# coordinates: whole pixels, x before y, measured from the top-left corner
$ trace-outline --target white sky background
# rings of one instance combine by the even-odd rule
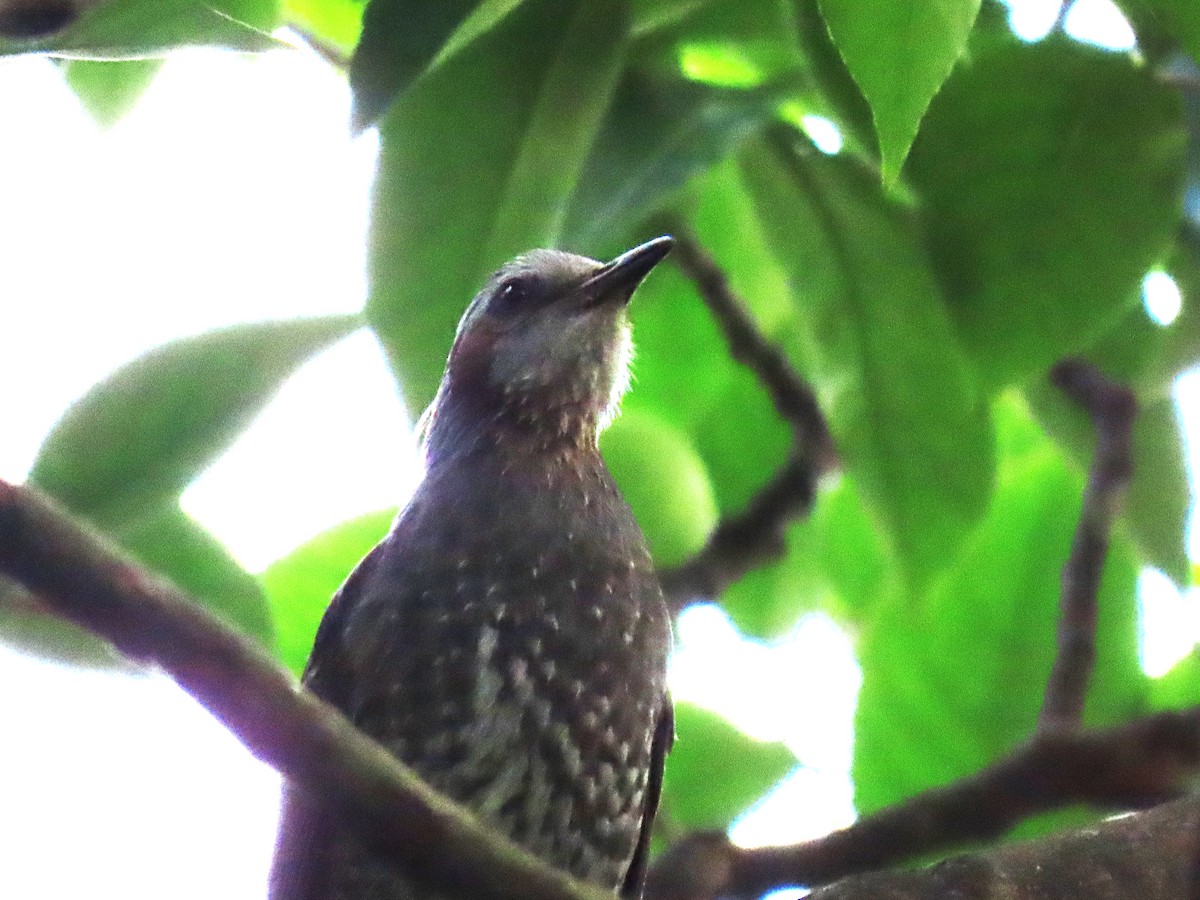
[[[109,371],[162,341],[234,322],[358,310],[364,299],[364,239],[375,138],[347,138],[348,93],[344,81],[310,53],[283,51],[252,59],[194,50],[172,57],[132,113],[108,132],[98,130],[46,60],[0,60],[0,255],[8,297],[0,297],[0,478],[22,480],[45,433],[63,409]],[[279,781],[168,681],[65,670],[0,649],[0,814],[0,897],[33,900],[67,898],[262,898],[272,838]],[[231,452],[187,491],[184,505],[255,571],[337,521],[403,500],[416,477],[406,418],[374,340],[359,333],[307,365]],[[853,815],[848,777],[853,702],[859,678],[848,640],[826,619],[811,616],[777,647],[741,640],[718,609],[706,606],[681,622],[673,680],[678,696],[713,706],[754,737],[787,740],[805,766],[734,830],[743,843],[798,840],[847,823]],[[1185,651],[1200,628],[1197,609],[1151,578],[1148,645],[1161,661]],[[778,685],[779,694],[748,705],[748,684]],[[822,691],[796,691],[796,686],[818,683]]]

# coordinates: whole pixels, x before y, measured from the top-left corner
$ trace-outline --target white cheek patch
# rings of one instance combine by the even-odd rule
[[[618,311],[617,317],[604,321],[583,317],[542,321],[531,327],[505,336],[496,346],[488,371],[489,382],[503,391],[511,402],[523,407],[534,393],[541,394],[541,401],[550,406],[577,408],[577,414],[598,422],[598,433],[616,416],[620,401],[630,384],[630,363],[633,353],[630,325]]]
[[[619,412],[620,403],[631,382],[631,366],[635,351],[630,326],[627,320],[620,323],[620,332],[616,348],[610,363],[612,374],[612,385],[607,402],[599,418],[597,435],[609,425]]]

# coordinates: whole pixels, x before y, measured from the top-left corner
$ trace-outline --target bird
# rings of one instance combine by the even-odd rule
[[[634,290],[671,249],[673,239],[663,235],[605,262],[558,250],[533,250],[495,271],[468,306],[459,324],[436,397],[422,418],[425,476],[383,540],[362,560],[331,600],[318,630],[302,682],[442,793],[470,809],[479,820],[558,869],[626,898],[641,896],[666,756],[675,734],[666,677],[672,624],[643,534],[601,456],[597,440],[628,386],[631,346],[627,307]],[[452,895],[416,880],[392,857],[323,802],[318,790],[285,783],[270,885],[270,900],[449,900]]]

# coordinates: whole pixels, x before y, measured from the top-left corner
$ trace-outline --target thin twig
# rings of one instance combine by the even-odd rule
[[[351,57],[345,54],[341,49],[330,43],[323,40],[311,31],[294,22],[287,25],[315,54],[331,67],[341,72],[348,72],[350,64]]]
[[[160,666],[231,730],[257,756],[296,783],[324,796],[351,820],[367,823],[374,839],[388,843],[414,877],[452,894],[495,900],[600,900],[611,895],[581,884],[530,855],[479,823],[470,813],[440,795],[332,708],[305,690],[256,643],[232,630],[172,585],[144,571],[34,490],[0,481],[0,571],[38,596],[47,608],[107,640],[131,659]]]
[[[797,440],[832,454],[832,443],[826,422],[811,388],[794,369],[783,351],[762,334],[745,303],[732,291],[728,277],[710,254],[702,248],[694,237],[684,231],[675,235],[674,260],[695,284],[702,298],[723,331],[732,356],[756,375],[770,396],[779,414],[796,432]],[[822,462],[833,463],[832,457]]]
[[[1051,371],[1050,380],[1089,415],[1097,436],[1096,448],[1083,497],[1080,517],[1070,553],[1062,572],[1057,654],[1046,686],[1038,728],[1074,728],[1080,725],[1096,655],[1097,601],[1112,524],[1133,472],[1133,426],[1138,407],[1132,391],[1107,379],[1094,365],[1075,358],[1058,363]]]
[[[732,357],[754,372],[770,396],[779,414],[793,429],[793,446],[786,462],[740,514],[723,518],[700,551],[685,563],[660,573],[669,604],[675,612],[696,598],[714,598],[749,570],[782,556],[786,550],[784,536],[787,524],[811,510],[819,477],[837,466],[837,456],[829,430],[812,390],[793,368],[782,350],[763,335],[743,301],[733,293],[726,273],[685,229],[674,228],[676,239],[674,259],[694,284],[725,335]]]
[[[716,598],[735,581],[751,569],[779,558],[786,552],[784,537],[787,524],[810,511],[815,496],[816,482],[813,467],[807,458],[793,453],[778,472],[739,515],[723,518],[711,534],[703,548],[694,556],[680,565],[659,573],[664,592],[673,611],[677,611],[698,598]]]
[[[1200,770],[1200,706],[1181,711],[1160,713],[1102,731],[1042,731],[1004,759],[960,781],[922,793],[821,838],[789,846],[744,849],[733,846],[723,834],[697,833],[672,848],[653,865],[648,882],[646,900],[709,900],[729,896],[758,896],[773,888],[788,885],[822,885],[859,872],[875,870],[966,844],[993,839],[1034,815],[1082,803],[1102,808],[1145,808],[1184,793],[1184,775]]]

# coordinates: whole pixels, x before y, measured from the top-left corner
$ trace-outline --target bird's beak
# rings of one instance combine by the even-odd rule
[[[581,285],[580,292],[586,306],[591,307],[610,301],[628,302],[634,290],[646,276],[672,249],[675,240],[669,236],[662,236],[646,242],[622,254],[606,264]]]

